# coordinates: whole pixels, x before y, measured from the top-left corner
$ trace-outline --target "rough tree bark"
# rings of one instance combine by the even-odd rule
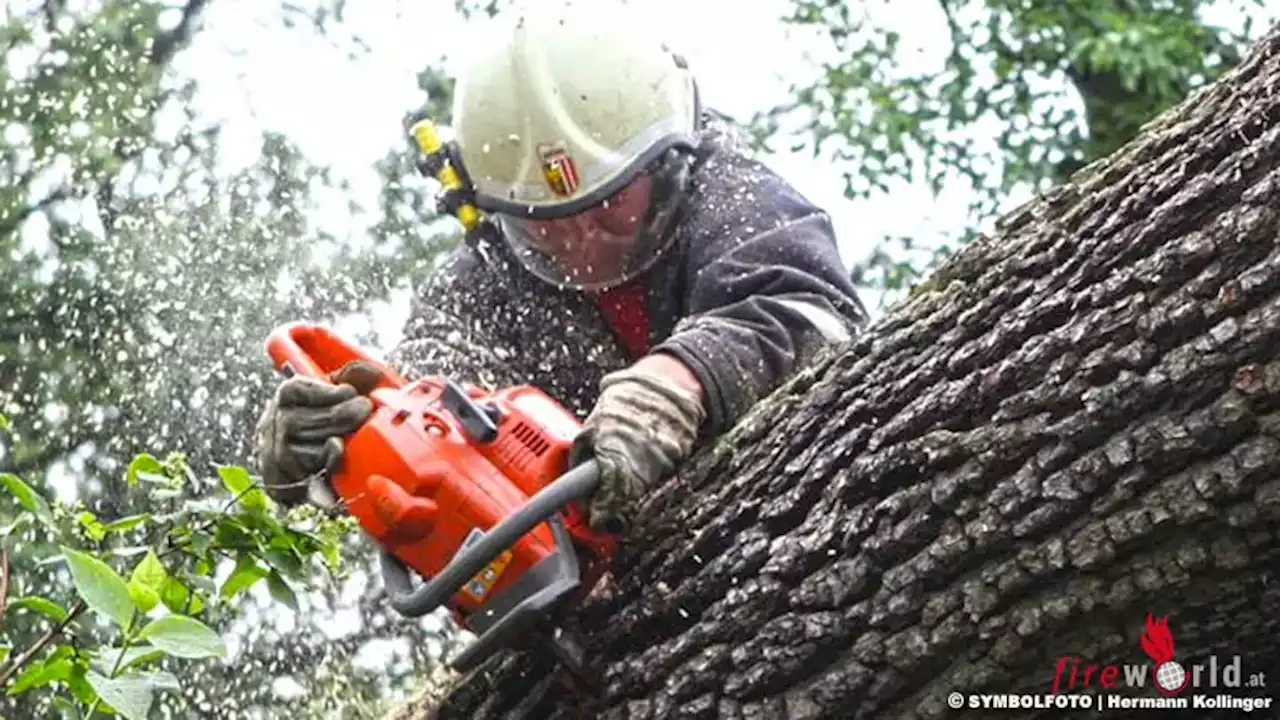
[[[617,562],[617,591],[575,615],[604,681],[598,696],[567,690],[545,656],[510,653],[463,680],[435,713],[442,718],[688,718],[949,717],[945,696],[952,691],[1049,692],[1058,656],[1078,656],[1095,663],[1149,663],[1138,642],[1148,612],[1167,617],[1183,665],[1212,654],[1241,656],[1245,674],[1280,670],[1280,540],[1280,32],[1267,35],[1232,74],[1154,121],[1126,148],[1004,219],[993,235],[970,246],[908,303],[761,404],[722,444],[702,454],[648,503],[637,536]],[[420,705],[406,707],[402,717],[430,716]]]

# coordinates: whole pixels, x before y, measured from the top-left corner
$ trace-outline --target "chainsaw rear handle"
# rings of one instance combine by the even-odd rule
[[[483,534],[479,541],[459,551],[443,570],[415,590],[408,568],[385,548],[380,553],[382,573],[390,604],[403,615],[413,617],[424,615],[443,605],[479,572],[533,528],[549,519],[571,502],[586,500],[596,489],[601,478],[597,461],[589,460],[576,466],[537,492],[520,508]]]
[[[377,360],[324,326],[303,322],[291,322],[279,326],[270,333],[266,341],[266,350],[277,370],[287,377],[302,375],[325,381],[331,381],[331,373],[335,372],[351,361],[358,360],[371,364],[383,373],[383,379],[379,381],[378,387],[392,389],[403,387],[407,383],[400,375],[387,365]]]

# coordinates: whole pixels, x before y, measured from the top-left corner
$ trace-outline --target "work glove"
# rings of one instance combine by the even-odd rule
[[[329,484],[330,477],[339,469],[344,449],[343,437],[357,430],[373,411],[373,403],[366,395],[374,389],[382,377],[381,370],[364,361],[351,361],[330,375],[330,383],[306,376],[293,376],[279,385],[275,394],[267,403],[256,426],[258,459],[265,487],[271,497],[288,508],[306,500],[329,511],[338,505],[338,498]]]
[[[600,484],[588,503],[588,521],[593,530],[618,534],[629,527],[632,502],[674,472],[676,468],[691,452],[705,415],[700,393],[661,373],[646,367],[642,363],[606,375],[601,382],[601,394],[575,440],[570,453],[570,464],[575,466],[594,457],[600,468]]]

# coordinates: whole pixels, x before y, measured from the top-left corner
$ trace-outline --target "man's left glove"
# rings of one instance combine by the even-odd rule
[[[682,365],[678,369],[690,379],[682,381],[661,370],[665,364],[678,363],[672,358],[664,358],[652,363],[643,362],[606,375],[601,382],[601,393],[573,446],[570,463],[575,465],[594,457],[599,464],[601,476],[598,489],[589,501],[588,516],[591,527],[598,531],[621,533],[628,525],[632,502],[673,472],[691,452],[706,413],[696,381]]]
[[[295,376],[281,383],[265,407],[256,426],[257,453],[266,490],[271,497],[288,507],[306,500],[324,509],[335,509],[337,496],[329,485],[329,477],[339,468],[344,451],[343,437],[357,430],[373,410],[372,402],[366,395],[374,389],[382,377],[381,371],[373,365],[360,361],[353,361],[331,374],[328,383],[305,376]]]

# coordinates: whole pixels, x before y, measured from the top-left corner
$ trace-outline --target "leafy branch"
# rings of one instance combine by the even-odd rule
[[[262,580],[275,600],[297,609],[296,587],[313,587],[321,577],[339,570],[339,541],[351,525],[301,507],[285,519],[249,471],[237,466],[217,465],[217,480],[197,478],[179,453],[162,460],[142,452],[128,466],[124,479],[131,491],[145,492],[151,511],[105,522],[87,510],[48,500],[17,475],[0,474],[0,482],[21,508],[15,520],[2,530],[4,539],[26,529],[45,533],[55,542],[59,552],[40,562],[66,564],[76,597],[67,608],[49,596],[26,595],[9,600],[6,586],[0,600],[9,613],[28,611],[53,621],[51,627],[0,670],[0,685],[9,697],[44,688],[53,694],[53,703],[80,719],[107,712],[133,720],[145,720],[158,693],[182,690],[177,676],[157,666],[167,657],[191,660],[226,658],[228,646],[209,623],[234,606],[237,597]],[[109,626],[106,632],[85,622],[86,610]],[[214,581],[220,568],[232,570],[221,583]],[[1,649],[1,662],[13,648]]]
[[[74,620],[87,608],[83,600],[77,599],[67,613],[65,618],[53,626],[38,640],[6,667],[0,675],[0,686],[6,685],[15,673],[23,667],[36,655],[44,649]]]

